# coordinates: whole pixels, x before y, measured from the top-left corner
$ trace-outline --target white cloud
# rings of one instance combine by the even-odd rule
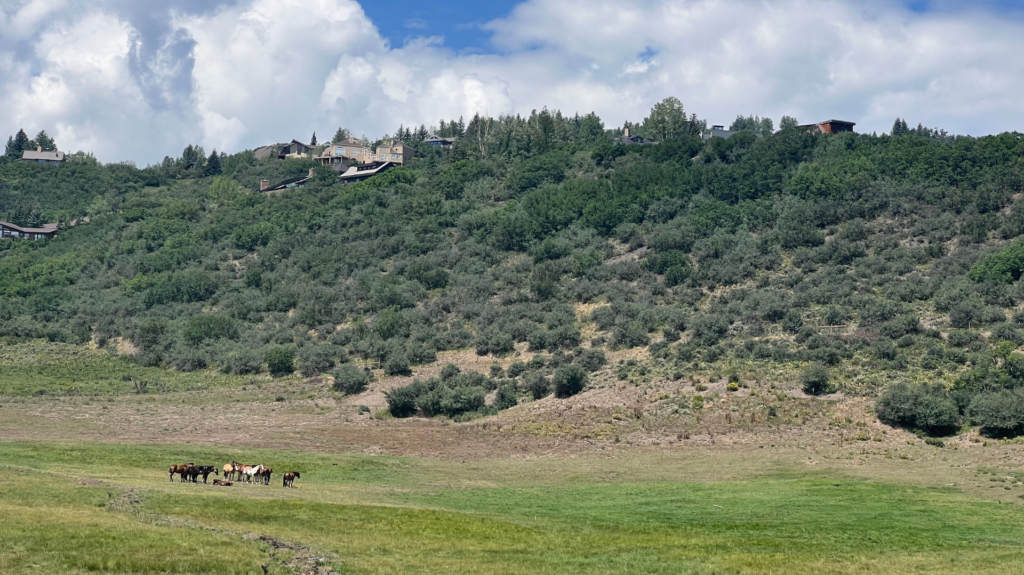
[[[1014,56],[1024,49],[1024,22],[976,10],[917,14],[880,2],[789,0],[637,0],[527,0],[505,18],[489,23],[496,53],[464,54],[447,49],[439,37],[413,39],[400,48],[392,48],[354,0],[242,0],[212,4],[187,0],[153,3],[152,11],[171,10],[158,27],[143,21],[120,0],[0,0],[0,91],[8,96],[5,113],[0,116],[0,134],[48,129],[65,149],[91,149],[105,160],[133,159],[147,163],[178,152],[189,141],[229,151],[292,138],[305,139],[315,129],[322,138],[340,125],[371,136],[393,131],[399,124],[413,125],[477,113],[526,113],[545,106],[570,113],[595,111],[610,125],[641,119],[655,102],[672,94],[713,123],[727,123],[738,114],[793,115],[807,121],[837,116],[854,120],[861,131],[887,130],[896,116],[957,132],[988,133],[1018,128],[1024,118],[1024,62]]]

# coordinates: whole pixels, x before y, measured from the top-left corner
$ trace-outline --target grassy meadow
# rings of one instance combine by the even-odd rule
[[[249,533],[312,548],[317,559],[341,573],[738,573],[1024,573],[1024,515],[1020,507],[977,498],[953,488],[930,488],[864,480],[830,471],[809,471],[766,464],[760,472],[740,471],[735,479],[719,481],[670,480],[675,470],[655,457],[628,473],[615,458],[451,461],[402,457],[240,450],[213,447],[80,443],[0,442],[0,557],[1,572],[124,573],[259,573],[261,564],[276,573],[294,572],[289,548],[277,549]],[[228,488],[168,482],[166,467],[174,462],[218,463],[240,458],[263,462],[276,470],[271,486],[238,485]],[[302,471],[297,490],[280,487],[283,470]]]

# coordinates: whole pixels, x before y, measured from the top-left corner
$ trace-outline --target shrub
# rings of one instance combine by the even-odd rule
[[[334,367],[335,361],[333,350],[326,346],[316,345],[307,345],[300,349],[298,355],[298,367],[302,374],[307,377],[311,377],[324,372]]]
[[[447,381],[462,373],[459,367],[453,364],[446,364],[442,369],[440,375],[442,381]]]
[[[835,387],[830,380],[830,374],[828,370],[824,365],[819,364],[815,364],[810,366],[802,372],[801,377],[804,392],[813,395],[821,395],[835,392]]]
[[[408,386],[395,388],[384,393],[388,404],[388,410],[395,418],[405,418],[410,417],[416,413],[417,409],[417,401],[419,397],[421,389],[415,383]]]
[[[439,385],[419,398],[418,404],[421,410],[428,416],[443,415],[453,418],[464,413],[478,410],[484,406],[486,393],[483,387],[475,386],[459,385],[452,387],[445,385]]]
[[[495,395],[494,406],[499,410],[504,410],[516,406],[518,402],[517,397],[517,391],[514,384],[503,384],[498,388],[496,396]]]
[[[190,318],[182,334],[185,341],[192,345],[196,345],[208,339],[237,339],[238,335],[234,320],[227,317],[206,315],[198,315]]]
[[[1024,269],[1024,244],[1017,242],[994,254],[988,256],[971,268],[968,275],[971,279],[977,282],[987,282],[1008,284],[1020,279]]]
[[[566,398],[580,393],[586,385],[588,378],[586,371],[581,367],[574,364],[570,364],[558,368],[555,373],[553,379],[554,383],[555,395],[560,398]]]
[[[264,357],[256,351],[249,349],[240,349],[232,352],[228,355],[222,368],[223,372],[234,375],[243,375],[259,373],[263,370]]]
[[[266,352],[265,359],[268,369],[272,376],[277,377],[288,375],[294,372],[295,368],[294,363],[294,355],[292,351],[283,347],[275,347]]]
[[[364,369],[358,368],[352,365],[343,365],[332,372],[334,383],[333,388],[337,391],[349,395],[357,394],[362,392],[367,388],[369,381],[369,376]]]
[[[603,351],[598,349],[589,349],[582,351],[576,359],[576,363],[583,367],[586,371],[592,373],[597,371],[606,364],[606,357]]]
[[[979,394],[973,398],[967,410],[968,417],[972,424],[981,426],[983,433],[995,437],[1011,437],[1024,433],[1024,387],[1012,391],[1008,390]]]
[[[511,363],[508,368],[507,371],[508,376],[512,378],[518,377],[527,371],[527,364],[519,360],[516,360]]]
[[[963,329],[955,329],[950,331],[948,338],[948,345],[955,347],[964,347],[979,339],[979,335],[974,332]]]
[[[789,311],[784,317],[782,321],[782,327],[786,332],[796,334],[803,326],[803,319],[799,312],[793,311]]]
[[[647,330],[643,326],[639,321],[632,321],[624,325],[616,327],[613,335],[613,339],[616,344],[629,348],[646,346],[650,342]]]
[[[950,435],[958,429],[960,422],[960,413],[955,401],[939,388],[924,386],[915,386],[899,383],[892,386],[883,393],[876,402],[875,410],[880,421],[888,425],[921,431],[931,435]]]
[[[550,383],[544,375],[538,372],[529,372],[525,378],[525,385],[526,389],[531,395],[533,399],[538,400],[543,398],[550,394]]]
[[[385,361],[384,370],[387,375],[399,376],[406,376],[411,375],[410,363],[407,357],[404,353],[394,353]]]

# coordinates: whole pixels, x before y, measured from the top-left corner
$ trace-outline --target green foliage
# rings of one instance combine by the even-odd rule
[[[351,365],[343,365],[331,372],[334,379],[333,386],[334,390],[347,395],[353,395],[361,393],[367,388],[370,380],[369,376],[365,370]]]
[[[994,283],[1012,283],[1020,279],[1024,269],[1024,243],[1015,243],[994,254],[989,255],[970,269],[968,276],[976,282],[988,281]]]
[[[880,421],[893,426],[922,431],[930,435],[937,436],[951,435],[959,429],[961,418],[960,412],[955,401],[947,395],[942,388],[927,386],[913,386],[902,383],[897,383],[886,390],[876,402],[875,409]]]
[[[223,316],[199,315],[189,319],[182,334],[186,342],[196,345],[206,340],[215,339],[237,339],[238,333],[234,320]],[[151,330],[149,334],[151,338],[154,334]]]
[[[588,381],[587,371],[575,364],[560,366],[555,372],[553,380],[555,395],[560,398],[566,398],[580,393],[586,385]]]
[[[536,371],[532,371],[527,373],[524,378],[525,388],[534,400],[538,400],[548,396],[551,392],[551,382],[541,373]]]
[[[297,367],[304,376],[309,377],[324,373],[333,368],[336,362],[335,351],[328,346],[322,345],[309,344],[299,349],[297,356]]]
[[[274,347],[267,351],[265,355],[265,361],[272,376],[276,377],[280,377],[292,374],[295,370],[294,359],[294,354],[290,349],[283,347]]]
[[[1011,437],[1024,433],[1024,387],[1013,390],[1003,390],[978,394],[971,401],[966,411],[971,424],[981,426],[982,432],[995,437]]]
[[[831,380],[831,375],[828,369],[824,365],[818,364],[813,364],[801,372],[801,381],[804,392],[810,395],[823,395],[835,392],[835,386]]]

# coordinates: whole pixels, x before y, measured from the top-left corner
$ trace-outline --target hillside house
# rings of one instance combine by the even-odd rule
[[[402,166],[406,160],[412,157],[412,150],[401,141],[393,140],[384,141],[374,152],[358,138],[351,137],[341,142],[333,143],[319,156],[315,158],[320,164],[333,167],[336,171],[345,172],[350,166],[378,162],[388,162]]]
[[[357,182],[365,180],[373,176],[384,172],[398,164],[391,162],[374,162],[367,164],[363,164],[352,166],[345,172],[339,176],[339,180],[349,182]]]
[[[435,133],[425,140],[426,144],[433,147],[450,148],[457,140],[457,138],[444,138],[437,136]]]
[[[314,169],[311,167],[307,175],[301,177],[288,179],[272,186],[269,180],[261,180],[260,185],[260,192],[269,192],[301,187],[303,186],[314,177]]]
[[[51,239],[55,237],[59,231],[59,227],[57,223],[51,223],[45,224],[40,228],[35,228],[20,226],[11,223],[0,221],[0,237],[5,239],[18,238],[36,240]]]
[[[847,132],[853,132],[856,123],[842,120],[831,119],[819,123],[800,126],[802,128],[810,131],[816,134],[831,134]]]
[[[711,129],[707,130],[702,133],[702,139],[706,141],[715,138],[720,138],[727,139],[741,132],[742,131],[734,131],[726,130],[723,125],[713,125]],[[763,137],[763,132],[753,132],[754,135],[759,138]]]
[[[60,164],[67,160],[65,152],[57,151],[44,151],[41,146],[34,151],[25,150],[20,161],[32,163],[55,164]]]
[[[312,147],[308,145],[293,139],[290,143],[280,143],[261,147],[254,150],[254,154],[257,159],[277,158],[275,159],[298,158],[307,156],[314,151]]]
[[[655,145],[659,142],[651,140],[647,140],[639,135],[632,134],[630,128],[624,128],[624,135],[613,140],[613,143],[627,145]]]

